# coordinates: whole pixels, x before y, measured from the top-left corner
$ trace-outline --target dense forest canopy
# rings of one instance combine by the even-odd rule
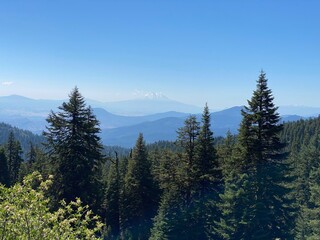
[[[153,144],[146,145],[142,132],[137,138],[135,146],[131,149],[124,149],[117,147],[103,147],[101,143],[99,122],[77,88],[73,89],[68,100],[48,116],[47,130],[41,138],[4,124],[0,124],[0,207],[0,235],[7,239],[19,238],[40,239],[48,239],[60,233],[71,238],[91,239],[94,237],[108,239],[235,239],[320,239],[320,118],[315,118],[282,124],[265,73],[261,72],[258,78],[256,88],[244,109],[238,135],[227,134],[226,138],[215,138],[212,131],[210,110],[206,104],[200,121],[194,114],[188,117],[181,128],[177,129],[178,136],[175,142],[160,141]],[[33,221],[33,225],[28,225],[24,218],[17,220],[17,214]],[[89,207],[95,214],[87,217],[83,215]],[[98,215],[104,226],[103,227],[94,215]],[[30,215],[25,214],[31,203]],[[34,228],[39,222],[44,223],[38,228]]]

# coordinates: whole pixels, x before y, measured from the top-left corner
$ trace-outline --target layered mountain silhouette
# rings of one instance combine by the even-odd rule
[[[142,132],[147,143],[150,143],[161,140],[168,140],[172,141],[176,139],[178,128],[182,127],[186,118],[191,114],[195,114],[200,121],[202,108],[180,103],[163,97],[148,96],[148,98],[109,103],[104,103],[91,100],[86,101],[94,108],[92,109],[100,122],[102,142],[106,145],[116,145],[124,147],[132,147],[139,133]],[[46,119],[51,110],[57,111],[63,100],[37,100],[15,95],[12,96],[0,97],[0,122],[10,123],[13,126],[39,134],[45,130],[46,123]],[[227,131],[236,134],[242,118],[241,113],[242,106],[237,106],[220,111],[212,112],[212,126],[215,136],[225,136]],[[297,114],[282,115],[282,121],[295,121],[305,117]],[[317,108],[300,109],[300,112],[307,112],[308,116],[315,115],[320,112]],[[122,112],[124,115],[115,114],[114,112]],[[297,108],[289,108],[285,111],[295,109],[299,112]],[[138,116],[131,116],[134,112]],[[310,114],[313,110],[314,114]],[[145,114],[149,112],[153,114]],[[187,111],[180,111],[183,109]]]

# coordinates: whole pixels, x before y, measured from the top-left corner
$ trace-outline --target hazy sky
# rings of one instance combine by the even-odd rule
[[[249,1],[177,0],[79,1],[16,0],[18,1],[0,1],[0,95],[18,94],[34,98],[48,98],[58,99],[65,98],[76,84],[85,97],[103,101],[123,100],[138,97],[148,92],[161,92],[170,98],[183,102],[203,106],[206,101],[212,109],[245,104],[255,87],[255,82],[262,68],[266,73],[278,105],[297,105],[320,106],[320,0],[299,1],[287,0]]]

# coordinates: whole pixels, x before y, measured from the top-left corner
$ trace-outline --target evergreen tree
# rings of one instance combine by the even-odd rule
[[[0,184],[7,186],[9,185],[9,179],[10,181],[9,175],[7,159],[4,148],[1,147],[0,150]]]
[[[51,112],[47,120],[49,125],[46,132],[44,132],[47,142],[46,146],[52,162],[54,170],[54,177],[55,185],[54,195],[57,201],[64,199],[69,202],[79,197],[86,204],[95,209],[99,206],[101,198],[100,169],[103,157],[101,153],[102,147],[98,134],[100,133],[99,122],[93,114],[91,108],[86,106],[85,101],[79,92],[78,88],[75,88],[69,96],[69,101],[62,104],[59,108],[60,112],[57,113]]]
[[[231,159],[233,155],[233,151],[235,151],[236,141],[236,136],[231,134],[231,133],[232,132],[228,131],[225,138],[223,140],[222,144],[220,144],[217,148],[217,153],[219,161],[221,165],[222,173],[224,177],[227,176],[234,167],[233,163],[231,160]]]
[[[216,235],[210,230],[214,228],[214,219],[219,217],[219,211],[217,205],[219,201],[219,195],[222,189],[222,174],[216,154],[214,143],[213,134],[210,128],[210,115],[208,107],[206,105],[202,118],[202,125],[199,124],[195,116],[191,116],[185,120],[184,126],[178,130],[178,138],[177,142],[184,151],[173,156],[167,155],[161,162],[160,186],[163,190],[163,193],[159,210],[154,222],[151,239],[207,239]],[[206,235],[211,231],[210,236]]]
[[[36,149],[33,143],[31,141],[30,144],[30,148],[28,153],[27,154],[27,161],[30,166],[31,166],[35,163],[37,158],[37,154]]]
[[[181,162],[179,168],[179,172],[181,184],[181,193],[184,200],[187,205],[191,203],[192,198],[195,193],[197,186],[194,181],[196,177],[194,166],[195,166],[197,152],[196,151],[200,129],[200,125],[196,118],[197,117],[193,115],[186,119],[183,127],[178,130],[178,138],[177,143],[183,148],[183,153],[180,157]]]
[[[182,181],[178,170],[181,165],[181,155],[179,158],[179,154],[175,154],[170,151],[165,151],[160,159],[159,174],[159,179],[160,187],[163,192],[161,198],[160,205],[158,210],[157,215],[154,219],[154,223],[153,227],[151,231],[151,240],[171,239],[188,239],[187,235],[188,231],[186,221],[190,218],[184,218],[186,215],[185,208],[183,208],[183,203],[181,194],[180,189]]]
[[[290,213],[291,202],[286,198],[289,190],[285,185],[287,172],[287,166],[284,161],[286,157],[286,153],[284,153],[284,144],[279,140],[279,135],[283,127],[279,122],[280,118],[277,109],[274,104],[271,90],[267,87],[267,80],[264,72],[261,72],[257,84],[257,88],[248,104],[242,112],[243,118],[240,128],[239,139],[239,143],[242,148],[243,155],[243,173],[248,173],[249,184],[245,189],[245,193],[249,204],[240,220],[246,224],[243,234],[244,238],[249,239],[292,239],[292,224],[293,220]]]
[[[247,173],[245,172],[243,163],[244,153],[240,145],[232,143],[232,150],[230,147],[231,135],[229,135],[226,140],[224,148],[230,151],[223,154],[223,166],[224,188],[224,192],[220,195],[221,201],[218,205],[221,213],[220,219],[216,219],[216,228],[211,229],[213,239],[219,239],[219,238],[231,240],[246,239],[250,239],[245,229],[247,225],[246,219],[248,218],[250,203],[248,191],[249,187],[250,187]]]
[[[121,197],[120,199],[121,184],[119,168],[119,161],[117,153],[116,154],[116,158],[114,162],[113,159],[109,169],[107,181],[107,186],[105,196],[105,212],[106,224],[109,228],[110,230],[109,234],[109,238],[114,239],[115,239],[119,238],[120,234],[120,222],[121,218],[120,213],[120,203]]]
[[[311,170],[310,179],[311,184],[310,185],[310,190],[311,195],[310,196],[309,207],[307,211],[309,216],[307,220],[307,229],[310,230],[309,234],[307,235],[307,239],[313,239],[315,240],[319,238],[320,234],[320,164],[319,157],[320,155],[318,155],[317,160],[318,160],[316,166]]]
[[[161,199],[160,206],[157,215],[154,219],[154,223],[153,227],[151,231],[151,235],[150,240],[161,240],[170,239],[174,240],[183,239],[199,239],[194,237],[200,233],[198,232],[194,232],[194,223],[192,222],[191,213],[192,210],[189,204],[189,208],[186,207],[184,202],[181,201],[181,196],[178,189],[177,184],[175,187],[167,190],[163,195]]]
[[[208,106],[206,105],[202,117],[202,123],[199,134],[197,143],[196,154],[196,160],[193,169],[196,175],[195,179],[199,181],[199,192],[200,198],[204,198],[209,194],[211,198],[215,198],[216,201],[221,190],[222,180],[222,175],[220,163],[219,163],[214,144],[213,132],[211,130],[211,118]],[[213,197],[212,191],[216,192]]]
[[[8,163],[8,168],[10,181],[10,185],[12,185],[18,181],[21,163],[23,162],[22,156],[22,151],[21,146],[19,141],[16,141],[13,132],[10,132],[8,140],[6,146],[6,152]]]
[[[152,219],[156,213],[157,205],[157,193],[151,173],[150,164],[148,158],[145,144],[143,139],[143,135],[140,133],[132,153],[132,159],[129,159],[127,171],[124,182],[123,213],[122,221],[124,234],[129,234],[133,240],[138,239],[148,239],[150,234],[150,230],[152,223]]]
[[[32,142],[30,142],[30,148],[26,155],[27,159],[22,163],[20,168],[19,179],[23,180],[24,177],[33,172],[36,170],[34,165],[37,159],[36,152],[36,150]]]
[[[50,163],[50,159],[49,159],[47,154],[39,147],[32,144],[30,144],[30,148],[28,153],[27,154],[27,160],[26,164],[28,165],[29,173],[36,171],[40,172],[42,176],[46,177],[51,174],[52,174],[53,171],[52,166]]]
[[[195,162],[193,168],[195,175],[194,184],[196,184],[197,191],[195,199],[196,203],[195,220],[197,222],[196,226],[196,230],[199,234],[198,239],[207,239],[207,233],[211,229],[215,228],[215,220],[221,217],[218,206],[220,199],[219,194],[222,194],[222,183],[223,183],[221,166],[220,166],[214,145],[213,133],[211,130],[211,118],[208,106],[206,103],[202,116],[202,122],[197,142]],[[218,239],[218,236],[210,234],[212,238]]]
[[[320,223],[319,219],[320,215],[320,201],[319,203],[320,191],[320,152],[319,145],[320,141],[319,135],[316,135],[307,145],[302,147],[300,152],[295,158],[295,167],[293,170],[295,176],[294,189],[293,195],[297,206],[297,219],[295,229],[295,239],[316,239],[319,234],[319,229]]]
[[[182,149],[182,153],[176,155],[178,163],[176,166],[176,185],[163,196],[161,208],[166,212],[162,215],[167,218],[161,221],[167,221],[168,229],[167,235],[169,236],[169,239],[198,239],[203,237],[205,233],[202,222],[207,216],[199,217],[201,213],[200,208],[200,200],[201,188],[200,184],[201,180],[198,178],[201,173],[201,167],[199,166],[198,151],[198,145],[200,130],[200,124],[194,115],[192,115],[185,120],[184,126],[178,129],[178,137],[177,142]]]

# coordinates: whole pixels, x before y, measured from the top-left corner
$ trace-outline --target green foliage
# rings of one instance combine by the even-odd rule
[[[88,206],[83,206],[79,198],[74,202],[67,204],[63,201],[60,208],[54,212],[50,212],[48,206],[49,200],[44,194],[52,184],[51,180],[44,181],[39,173],[35,172],[24,179],[22,184],[18,183],[8,189],[0,185],[0,235],[1,239],[37,239],[41,240],[62,239],[97,239],[101,232],[103,225],[99,221],[98,217],[93,215],[91,210],[88,209]]]
[[[279,135],[283,127],[279,122],[280,117],[274,104],[271,90],[268,88],[265,74],[262,71],[257,82],[257,87],[247,107],[242,112],[243,118],[239,132],[239,138],[238,151],[233,159],[238,159],[236,165],[238,169],[234,176],[231,174],[226,178],[225,185],[225,193],[223,197],[224,201],[222,205],[222,209],[224,217],[221,221],[222,230],[220,229],[221,235],[227,239],[247,239],[292,239],[292,222],[291,203],[288,196],[290,190],[287,186],[288,167],[284,160],[287,157],[283,150],[285,145],[280,140]],[[232,204],[236,204],[230,209],[227,208]],[[227,218],[231,215],[231,221]],[[233,229],[228,228],[233,225]],[[235,225],[231,223],[238,223]],[[235,191],[236,188],[240,189]]]
[[[2,184],[6,186],[8,186],[10,181],[8,166],[7,159],[4,148],[1,147],[0,150],[0,184]]]
[[[13,134],[15,138],[20,144],[23,152],[26,153],[30,147],[30,143],[31,141],[34,145],[39,146],[44,142],[44,140],[43,136],[40,136],[32,133],[32,132],[16,128],[17,127],[12,127],[11,125],[3,123],[0,123],[0,145],[5,145],[7,142],[11,133],[13,133]],[[26,158],[25,154],[24,156],[23,154],[23,158]]]
[[[87,204],[88,204],[96,210],[100,205],[101,196],[100,169],[103,158],[101,153],[102,149],[99,134],[100,130],[98,121],[93,114],[91,108],[86,106],[84,99],[76,87],[70,94],[69,101],[62,104],[59,108],[60,112],[57,113],[51,112],[47,120],[49,125],[44,135],[47,141],[46,146],[49,152],[53,166],[53,170],[55,174],[54,184],[55,187],[53,196],[57,198],[57,202],[63,199],[69,202],[79,197]]]
[[[297,220],[295,230],[296,232],[295,239],[315,239],[319,236],[320,216],[319,194],[320,182],[320,159],[319,136],[316,134],[307,145],[301,147],[299,153],[291,156],[292,163],[295,167],[293,169],[293,174],[295,177],[294,188],[295,190],[292,194],[295,200],[297,209]]]
[[[287,149],[291,151],[289,158],[289,162],[291,163],[291,176],[295,179],[291,186],[294,190],[291,194],[292,198],[295,199],[295,213],[297,217],[295,225],[295,239],[318,239],[320,234],[319,231],[320,208],[318,198],[319,200],[319,190],[320,183],[319,179],[320,149],[319,133],[320,127],[320,117],[285,124],[281,137],[284,140],[288,143]]]
[[[148,157],[144,140],[142,134],[140,134],[132,153],[132,158],[128,162],[127,170],[124,181],[123,198],[123,211],[122,222],[123,230],[131,235],[132,239],[148,239],[152,222],[152,218],[154,217],[157,207],[157,193],[158,193],[151,174],[151,165]]]
[[[47,177],[52,171],[48,156],[45,153],[42,149],[30,142],[29,150],[26,154],[26,160],[21,164],[19,178],[20,182],[26,175],[33,173],[32,172],[36,171],[40,172],[42,176]]]
[[[13,132],[12,131],[9,135],[8,141],[6,145],[6,151],[8,164],[8,168],[10,183],[12,185],[18,181],[18,180],[20,169],[21,164],[23,160],[21,154],[22,156],[22,151],[21,147],[20,142],[15,139]]]
[[[160,141],[146,146],[141,133],[133,150],[116,147],[102,147],[99,136],[99,124],[76,87],[71,93],[69,101],[60,106],[60,112],[50,114],[48,118],[49,125],[45,134],[47,155],[27,133],[0,123],[0,143],[5,143],[0,149],[0,183],[10,187],[0,186],[0,239],[93,239],[103,235],[107,239],[213,239],[217,240],[222,239],[319,239],[320,220],[320,117],[281,125],[271,91],[268,87],[265,74],[261,71],[254,94],[242,113],[243,117],[237,137],[229,134],[224,138],[214,138],[211,130],[209,108],[205,106],[200,124],[194,115],[186,119],[184,126],[179,129],[177,142]],[[105,234],[101,233],[101,225],[87,207],[82,207],[78,196],[106,222]],[[33,171],[39,171],[47,181],[43,181],[38,173],[26,177],[22,184],[17,183]],[[54,172],[52,188],[50,176]],[[102,151],[109,157],[104,158]]]
[[[200,198],[203,198],[210,193],[214,188],[216,192],[221,192],[222,176],[221,167],[216,154],[216,150],[214,146],[214,142],[213,133],[211,130],[210,118],[210,114],[208,106],[206,104],[202,117],[202,124],[199,133],[196,149],[196,153],[195,162],[193,168],[195,175],[195,180],[199,180],[199,192]]]
[[[108,226],[110,230],[109,234],[109,238],[113,239],[117,239],[120,234],[120,218],[121,220],[120,211],[120,206],[121,202],[120,201],[121,185],[121,179],[119,165],[119,160],[117,154],[115,159],[110,165],[108,174],[107,179],[105,195],[104,201],[106,225]]]
[[[211,229],[215,229],[215,219],[220,217],[218,206],[220,199],[219,195],[222,190],[222,173],[220,164],[216,155],[213,134],[210,128],[210,115],[208,107],[206,106],[203,113],[201,127],[194,115],[187,118],[183,127],[178,130],[178,138],[177,142],[180,146],[183,152],[177,154],[166,152],[159,158],[160,162],[157,166],[157,178],[163,193],[157,215],[154,221],[154,225],[152,231],[151,239],[208,239],[210,237],[215,238],[217,234]]]
[[[195,161],[193,168],[195,175],[194,184],[198,185],[196,186],[195,206],[195,210],[193,216],[193,222],[196,222],[196,226],[195,231],[199,232],[198,239],[206,239],[209,232],[210,237],[215,239],[219,238],[216,232],[211,230],[216,228],[216,219],[220,219],[220,211],[218,207],[220,200],[220,195],[223,189],[223,181],[221,165],[217,156],[214,144],[213,132],[211,130],[211,118],[208,106],[206,105],[203,112],[202,118],[202,122],[197,143]]]

